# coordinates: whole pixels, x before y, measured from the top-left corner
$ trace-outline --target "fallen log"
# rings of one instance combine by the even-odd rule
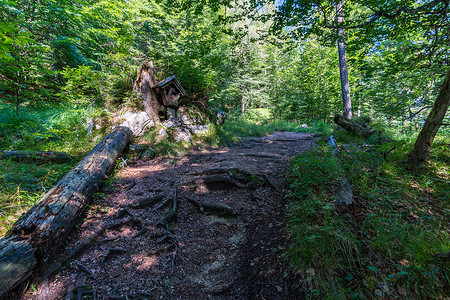
[[[370,127],[365,127],[351,120],[346,118],[341,115],[335,115],[334,120],[335,123],[343,128],[348,131],[354,133],[361,134],[364,138],[368,138],[371,134],[372,135],[373,131]]]
[[[60,247],[78,218],[84,211],[93,193],[98,191],[101,182],[113,168],[116,160],[127,145],[131,136],[131,131],[126,127],[117,127],[98,144],[93,149],[75,168],[70,171],[36,204],[27,212],[20,217],[8,232],[6,236],[0,240],[0,298],[4,298],[9,291],[27,279],[37,267],[45,265],[49,259]]]
[[[0,159],[7,159],[9,158],[16,161],[31,161],[54,162],[62,162],[60,163],[66,162],[72,159],[72,157],[66,153],[62,152],[44,151],[8,151],[2,150],[0,153]]]

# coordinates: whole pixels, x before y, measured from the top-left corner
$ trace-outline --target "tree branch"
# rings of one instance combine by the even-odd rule
[[[372,7],[366,3],[366,6],[375,13],[369,16],[367,21],[356,25],[347,26],[335,25],[328,23],[325,16],[325,12],[322,7],[321,10],[324,16],[324,22],[323,26],[327,28],[336,29],[356,29],[363,28],[371,24],[381,17],[384,17],[390,20],[392,20],[398,17],[403,14],[413,15],[428,9],[442,2],[442,0],[436,0],[416,8],[410,8],[402,6],[392,13],[381,9],[377,10]],[[447,15],[447,8],[449,4],[449,0],[444,0],[445,5],[443,9],[439,11],[435,12],[429,12],[429,14],[439,14],[444,12],[444,15]],[[319,8],[322,6],[318,4]]]

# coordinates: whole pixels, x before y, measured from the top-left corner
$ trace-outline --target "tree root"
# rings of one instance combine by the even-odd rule
[[[152,212],[154,212],[168,204],[170,202],[170,198],[168,199],[167,199],[164,201],[159,205],[153,209],[152,208]]]
[[[146,234],[144,233],[148,232],[149,228],[144,225],[140,228],[142,229],[131,238],[136,238],[143,234]]]
[[[245,186],[246,185],[242,184],[230,176],[228,175],[221,174],[217,174],[215,175],[209,175],[202,178],[196,180],[194,184],[201,185],[205,185],[208,189],[213,190],[220,190],[233,188],[235,187],[244,188]]]
[[[97,239],[100,235],[104,233],[105,230],[116,226],[120,226],[129,223],[129,222],[135,220],[132,218],[127,218],[127,219],[114,222],[110,224],[104,223],[100,226],[100,228],[96,231],[89,237],[81,241],[71,249],[67,255],[63,260],[67,260],[75,258],[79,253],[80,252],[85,249]]]
[[[85,266],[81,263],[77,261],[76,263],[75,261],[75,263],[80,270],[90,276],[95,280],[96,280],[96,278],[92,271],[90,270]]]
[[[276,184],[269,178],[267,174],[266,175],[265,173],[264,178],[268,185],[272,187],[274,189],[280,194],[282,194],[282,192]]]
[[[128,191],[129,190],[131,190],[136,184],[136,183],[135,179],[131,178],[130,177],[129,182],[125,187],[124,189]]]
[[[108,248],[102,258],[101,262],[102,264],[107,260],[109,256],[117,254],[122,254],[126,253],[126,250],[122,248]]]
[[[177,191],[175,190],[174,196],[172,200],[173,201],[172,206],[171,208],[167,210],[163,217],[162,217],[158,223],[158,225],[162,225],[165,226],[177,216]]]
[[[141,199],[136,203],[133,203],[127,206],[128,207],[136,209],[140,209],[147,208],[159,202],[165,198],[165,196],[164,194],[160,194],[155,196],[150,197],[146,197]]]
[[[170,243],[172,244],[170,244],[166,246],[151,250],[146,254],[149,256],[160,255],[164,255],[169,253],[176,249],[176,244]]]
[[[198,206],[200,211],[202,212],[206,210],[209,212],[216,214],[220,216],[236,216],[237,214],[235,210],[228,206],[223,204],[215,203],[211,203],[199,201],[186,196],[186,199],[190,202]]]

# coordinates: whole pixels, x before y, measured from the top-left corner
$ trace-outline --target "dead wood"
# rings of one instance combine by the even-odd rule
[[[216,214],[220,216],[236,216],[237,214],[235,210],[230,207],[230,206],[218,203],[212,203],[199,201],[192,198],[186,196],[186,199],[190,202],[198,206],[201,212],[208,211],[208,212]]]
[[[74,292],[75,288],[75,284],[74,286],[73,284],[69,286],[65,297],[65,300],[73,300],[74,296],[75,296]]]
[[[355,133],[360,134],[364,137],[367,138],[371,135],[372,135],[373,131],[370,127],[365,127],[349,119],[348,119],[341,115],[335,115],[334,122],[346,130]]]
[[[62,152],[46,151],[6,151],[2,150],[0,153],[0,159],[7,159],[9,158],[16,161],[34,161],[49,162],[53,162],[64,163],[74,158],[66,153]]]
[[[15,287],[30,276],[37,263],[35,256],[35,249],[28,240],[22,240],[17,236],[12,235],[4,237],[0,241],[0,299],[7,292]]]
[[[136,209],[140,209],[147,208],[159,202],[165,198],[165,196],[164,194],[160,194],[155,196],[150,197],[146,197],[138,200],[137,203],[133,203],[129,205],[128,206],[128,207]]]
[[[13,288],[29,277],[36,266],[44,264],[65,239],[79,216],[83,213],[93,193],[99,190],[99,186],[107,173],[112,170],[114,163],[127,144],[131,136],[131,131],[125,127],[118,127],[106,137],[73,169],[62,178],[39,202],[23,215],[19,219],[12,227],[4,238],[0,240],[0,298]]]

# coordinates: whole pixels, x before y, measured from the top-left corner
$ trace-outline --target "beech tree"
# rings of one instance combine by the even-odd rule
[[[286,0],[279,7],[277,15],[277,28],[285,27],[303,37],[313,34],[321,36],[324,41],[337,40],[333,36],[334,32],[344,30],[352,30],[360,37],[356,43],[361,45],[370,44],[374,47],[383,40],[388,39],[394,40],[400,36],[417,31],[423,32],[423,41],[418,45],[410,45],[418,56],[411,63],[418,64],[422,61],[427,61],[427,66],[438,64],[449,65],[448,57],[449,19],[448,13],[449,0],[436,0],[427,2],[419,1],[395,0],[382,1],[378,0],[358,1],[346,1],[343,6],[341,1],[320,1]],[[439,94],[416,142],[415,147],[410,156],[409,162],[413,168],[420,165],[428,158],[429,149],[447,111],[449,105],[448,76],[447,74]],[[345,15],[344,19],[339,18],[341,12]]]

